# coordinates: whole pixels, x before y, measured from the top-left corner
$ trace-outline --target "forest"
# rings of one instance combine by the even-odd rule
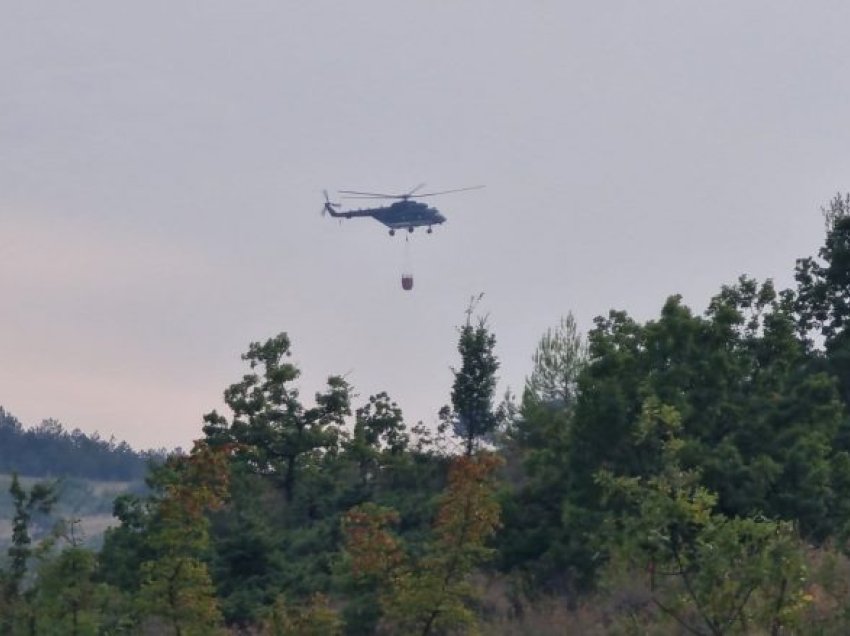
[[[0,634],[192,634],[323,635],[408,634],[847,634],[850,626],[850,195],[837,195],[824,207],[825,241],[817,254],[796,261],[792,289],[744,276],[720,288],[704,311],[694,311],[672,294],[654,319],[641,323],[619,309],[598,317],[588,334],[580,333],[571,313],[541,336],[522,395],[498,395],[497,335],[471,305],[459,327],[452,389],[435,429],[405,421],[401,407],[383,392],[361,401],[343,376],[331,376],[311,401],[300,396],[291,340],[285,332],[247,346],[244,375],[224,391],[227,412],[208,412],[193,448],[148,465],[148,493],[120,495],[114,502],[115,522],[98,550],[86,546],[75,519],[51,519],[57,495],[51,480],[25,485],[15,477],[8,488],[13,514],[10,545],[0,570]]]
[[[165,449],[136,452],[125,442],[118,442],[113,438],[106,440],[96,433],[88,435],[78,429],[68,431],[56,420],[48,419],[31,428],[27,428],[13,415],[0,406],[0,474],[15,472],[22,475],[76,477],[90,479],[121,481],[141,480],[145,477],[150,462],[163,461],[169,451]]]

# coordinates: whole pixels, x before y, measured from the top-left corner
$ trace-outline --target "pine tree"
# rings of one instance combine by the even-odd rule
[[[493,434],[498,424],[498,418],[493,408],[493,403],[497,380],[496,373],[500,365],[494,351],[496,340],[495,335],[491,333],[485,318],[481,318],[474,325],[471,317],[473,306],[469,307],[467,314],[467,321],[460,329],[458,348],[461,358],[461,368],[452,370],[455,375],[451,397],[452,408],[444,407],[439,414],[444,423],[450,423],[456,435],[462,437],[466,456],[471,456],[479,443]]]

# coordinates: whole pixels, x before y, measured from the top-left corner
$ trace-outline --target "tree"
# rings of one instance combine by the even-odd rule
[[[25,429],[17,419],[0,406],[0,473],[16,472],[28,475],[57,475],[95,479],[135,480],[143,477],[147,469],[147,459],[160,459],[154,452],[136,453],[125,443],[116,444],[114,440],[103,440],[95,433],[89,436],[79,430],[67,431],[58,420],[48,419],[29,429]]]
[[[810,347],[814,346],[816,337],[823,343],[829,370],[839,379],[841,395],[846,406],[850,407],[850,317],[850,193],[843,196],[839,194],[831,200],[828,208],[823,209],[826,222],[827,234],[824,246],[818,252],[819,260],[811,257],[798,260],[796,269],[797,293],[796,306],[799,328]]]
[[[57,555],[45,554],[38,570],[38,584],[34,598],[38,633],[74,636],[95,635],[105,623],[106,605],[113,606],[121,602],[107,585],[95,583],[96,554],[83,546],[83,538],[79,530],[79,520],[60,523],[54,534],[66,545]]]
[[[102,548],[98,554],[97,579],[131,595],[136,595],[141,585],[141,564],[156,558],[157,553],[148,539],[157,521],[156,514],[156,498],[160,496],[167,480],[171,478],[171,468],[167,465],[153,466],[146,482],[153,492],[145,497],[134,494],[123,494],[118,496],[113,503],[113,515],[119,523],[105,531]]]
[[[450,468],[448,486],[440,498],[440,504],[431,535],[419,558],[412,558],[399,539],[388,530],[388,526],[398,522],[398,515],[393,510],[369,504],[351,510],[344,519],[343,528],[346,539],[346,554],[355,576],[375,581],[382,591],[381,600],[385,623],[396,633],[430,634],[458,628],[473,629],[476,619],[469,606],[476,593],[468,579],[473,569],[494,554],[485,544],[499,526],[499,507],[495,495],[494,473],[501,461],[495,454],[482,453],[474,457],[466,456],[455,458]]]
[[[346,446],[346,454],[357,463],[361,483],[364,487],[376,479],[382,463],[383,456],[398,457],[406,451],[409,441],[401,410],[395,402],[391,401],[385,392],[370,397],[368,403],[357,410],[353,434]]]
[[[32,593],[25,594],[23,589],[30,559],[33,555],[32,536],[33,517],[37,515],[47,515],[55,504],[57,497],[55,484],[47,482],[35,483],[29,491],[22,487],[18,475],[14,472],[9,491],[12,497],[14,509],[14,515],[12,523],[12,543],[7,552],[10,563],[9,572],[2,572],[0,577],[3,587],[0,591],[0,633],[11,633],[15,624],[23,621],[31,626],[35,620],[31,605]]]
[[[578,379],[586,359],[586,347],[572,314],[567,314],[555,328],[549,328],[541,338],[533,357],[534,369],[527,380],[518,413],[513,416],[501,448],[507,459],[507,479],[501,498],[504,526],[498,537],[501,568],[521,572],[524,578],[553,592],[567,592],[572,583],[564,556],[571,553],[569,537],[563,532],[562,507],[570,467],[565,458],[578,392]]]
[[[328,391],[316,395],[316,407],[307,409],[300,403],[298,391],[290,385],[300,375],[297,367],[286,361],[290,356],[290,340],[284,332],[264,343],[252,343],[243,358],[248,362],[252,372],[244,376],[241,382],[231,385],[225,392],[225,401],[234,413],[231,422],[214,411],[205,417],[204,431],[211,446],[233,445],[238,455],[257,473],[274,476],[280,480],[287,500],[292,501],[299,475],[305,464],[324,453],[337,453],[343,418],[350,414],[350,388],[342,378],[335,376],[328,379]],[[260,374],[253,371],[259,367]]]
[[[719,636],[733,632],[782,634],[788,628],[795,629],[805,604],[805,571],[801,551],[790,523],[778,523],[762,517],[728,517],[716,511],[717,496],[700,484],[698,471],[684,469],[681,464],[682,441],[677,437],[681,430],[681,420],[676,410],[649,397],[643,407],[638,435],[658,449],[661,465],[658,473],[646,476],[619,476],[602,469],[596,476],[607,498],[620,500],[621,513],[609,519],[613,548],[612,568],[623,569],[628,564],[646,571],[651,601],[689,634]]]
[[[267,478],[253,473],[242,462],[231,462],[231,477],[227,505],[210,514],[211,551],[210,568],[223,615],[228,624],[249,624],[257,621],[263,608],[269,605],[286,585],[285,576],[287,572],[296,577],[297,564],[284,552],[284,546],[290,543],[289,528],[282,522],[281,505],[282,495],[278,487]],[[314,584],[311,579],[306,585]]]
[[[676,409],[682,419],[682,465],[698,472],[702,485],[718,495],[718,510],[729,517],[747,517],[758,511],[772,518],[797,522],[805,538],[817,543],[846,528],[850,515],[843,492],[850,478],[847,448],[848,422],[833,379],[812,362],[796,334],[793,294],[776,291],[769,280],[762,284],[742,276],[738,283],[723,288],[703,316],[695,315],[676,295],[667,300],[658,318],[641,324],[618,310],[598,319],[589,336],[589,358],[579,374],[576,404],[568,422],[553,420],[543,409],[529,410],[530,421],[551,422],[537,438],[545,444],[539,452],[528,452],[531,481],[541,496],[505,504],[509,530],[516,530],[516,518],[534,509],[530,532],[513,532],[514,541],[504,552],[511,567],[530,558],[545,566],[540,573],[549,586],[590,587],[606,553],[598,532],[612,504],[604,504],[595,474],[603,467],[618,475],[643,476],[658,473],[660,456],[649,441],[635,442],[643,402],[651,395]],[[558,573],[567,580],[552,579],[549,573]],[[556,435],[556,423],[567,435]]]
[[[328,599],[320,594],[314,594],[308,603],[298,605],[289,603],[283,595],[279,595],[272,606],[267,612],[262,624],[260,634],[264,636],[337,636],[342,634],[343,625],[337,613],[329,606]]]
[[[441,410],[440,417],[445,422],[451,422],[455,433],[464,440],[465,455],[471,456],[478,442],[494,432],[498,423],[497,415],[493,410],[493,401],[497,380],[496,373],[500,365],[494,351],[496,341],[495,337],[490,331],[485,318],[480,319],[474,325],[471,318],[473,308],[472,304],[467,313],[467,323],[460,328],[458,347],[462,362],[459,370],[452,369],[455,377],[451,396],[452,410],[447,406]]]
[[[225,390],[225,401],[232,411],[231,419],[214,412],[205,417],[206,442],[213,448],[227,448],[232,470],[231,499],[228,505],[212,514],[213,572],[227,621],[243,623],[256,620],[263,606],[270,604],[281,590],[297,602],[302,595],[329,589],[332,559],[338,545],[338,520],[337,497],[348,482],[340,478],[341,456],[347,436],[343,426],[350,411],[350,387],[341,377],[329,377],[326,391],[317,394],[315,407],[305,407],[294,384],[301,372],[290,362],[291,348],[288,336],[284,332],[261,343],[253,342],[243,357],[251,371]]]
[[[586,357],[586,347],[572,313],[567,313],[555,328],[549,328],[541,338],[533,357],[533,372],[526,382],[526,387],[532,397],[555,408],[571,408],[576,397],[578,375]]]
[[[35,514],[48,515],[57,500],[55,484],[44,482],[35,484],[28,492],[21,486],[17,473],[14,473],[10,488],[10,493],[12,497],[15,512],[12,524],[12,544],[8,549],[11,565],[8,581],[7,595],[16,596],[20,591],[21,584],[27,572],[27,566],[32,553],[31,525]]]
[[[208,521],[205,512],[221,507],[227,495],[229,472],[226,447],[212,448],[198,441],[189,457],[175,457],[170,460],[171,480],[166,486],[164,496],[158,501],[156,510],[157,520],[148,539],[158,557],[142,564],[142,583],[137,602],[143,616],[164,621],[175,636],[189,636],[215,633],[222,622],[211,578],[203,558],[209,547]]]

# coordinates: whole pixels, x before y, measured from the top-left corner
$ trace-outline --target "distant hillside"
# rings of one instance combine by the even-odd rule
[[[58,495],[58,499],[49,515],[36,513],[33,518],[32,532],[36,540],[44,537],[54,526],[59,519],[79,521],[78,527],[86,544],[93,546],[99,546],[105,528],[118,524],[112,513],[115,498],[123,493],[143,494],[148,491],[143,481],[118,481],[112,480],[100,481],[72,477],[52,481]],[[0,473],[0,551],[5,551],[12,539],[12,521],[14,514],[13,502],[9,492],[12,479],[10,475]],[[46,481],[38,477],[24,477],[19,480],[23,488],[30,489],[37,482]]]
[[[98,434],[88,435],[77,429],[68,432],[58,421],[49,419],[32,428],[24,428],[20,421],[0,406],[0,473],[13,473],[36,477],[69,477],[95,480],[132,482],[142,480],[147,473],[149,461],[160,459],[165,455],[165,451],[136,452],[125,442],[116,442],[114,438],[102,439]]]

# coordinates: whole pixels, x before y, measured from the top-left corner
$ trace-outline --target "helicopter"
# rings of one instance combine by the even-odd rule
[[[397,199],[393,204],[381,207],[336,211],[342,204],[330,202],[327,191],[324,191],[325,201],[322,211],[336,218],[372,217],[389,228],[389,236],[395,235],[396,230],[405,229],[412,233],[416,227],[428,226],[427,233],[433,233],[433,226],[444,223],[446,219],[438,210],[414,199],[483,188],[485,186],[477,186],[434,192],[415,194],[426,184],[422,183],[404,194],[389,194],[342,190],[338,191],[347,199]]]

